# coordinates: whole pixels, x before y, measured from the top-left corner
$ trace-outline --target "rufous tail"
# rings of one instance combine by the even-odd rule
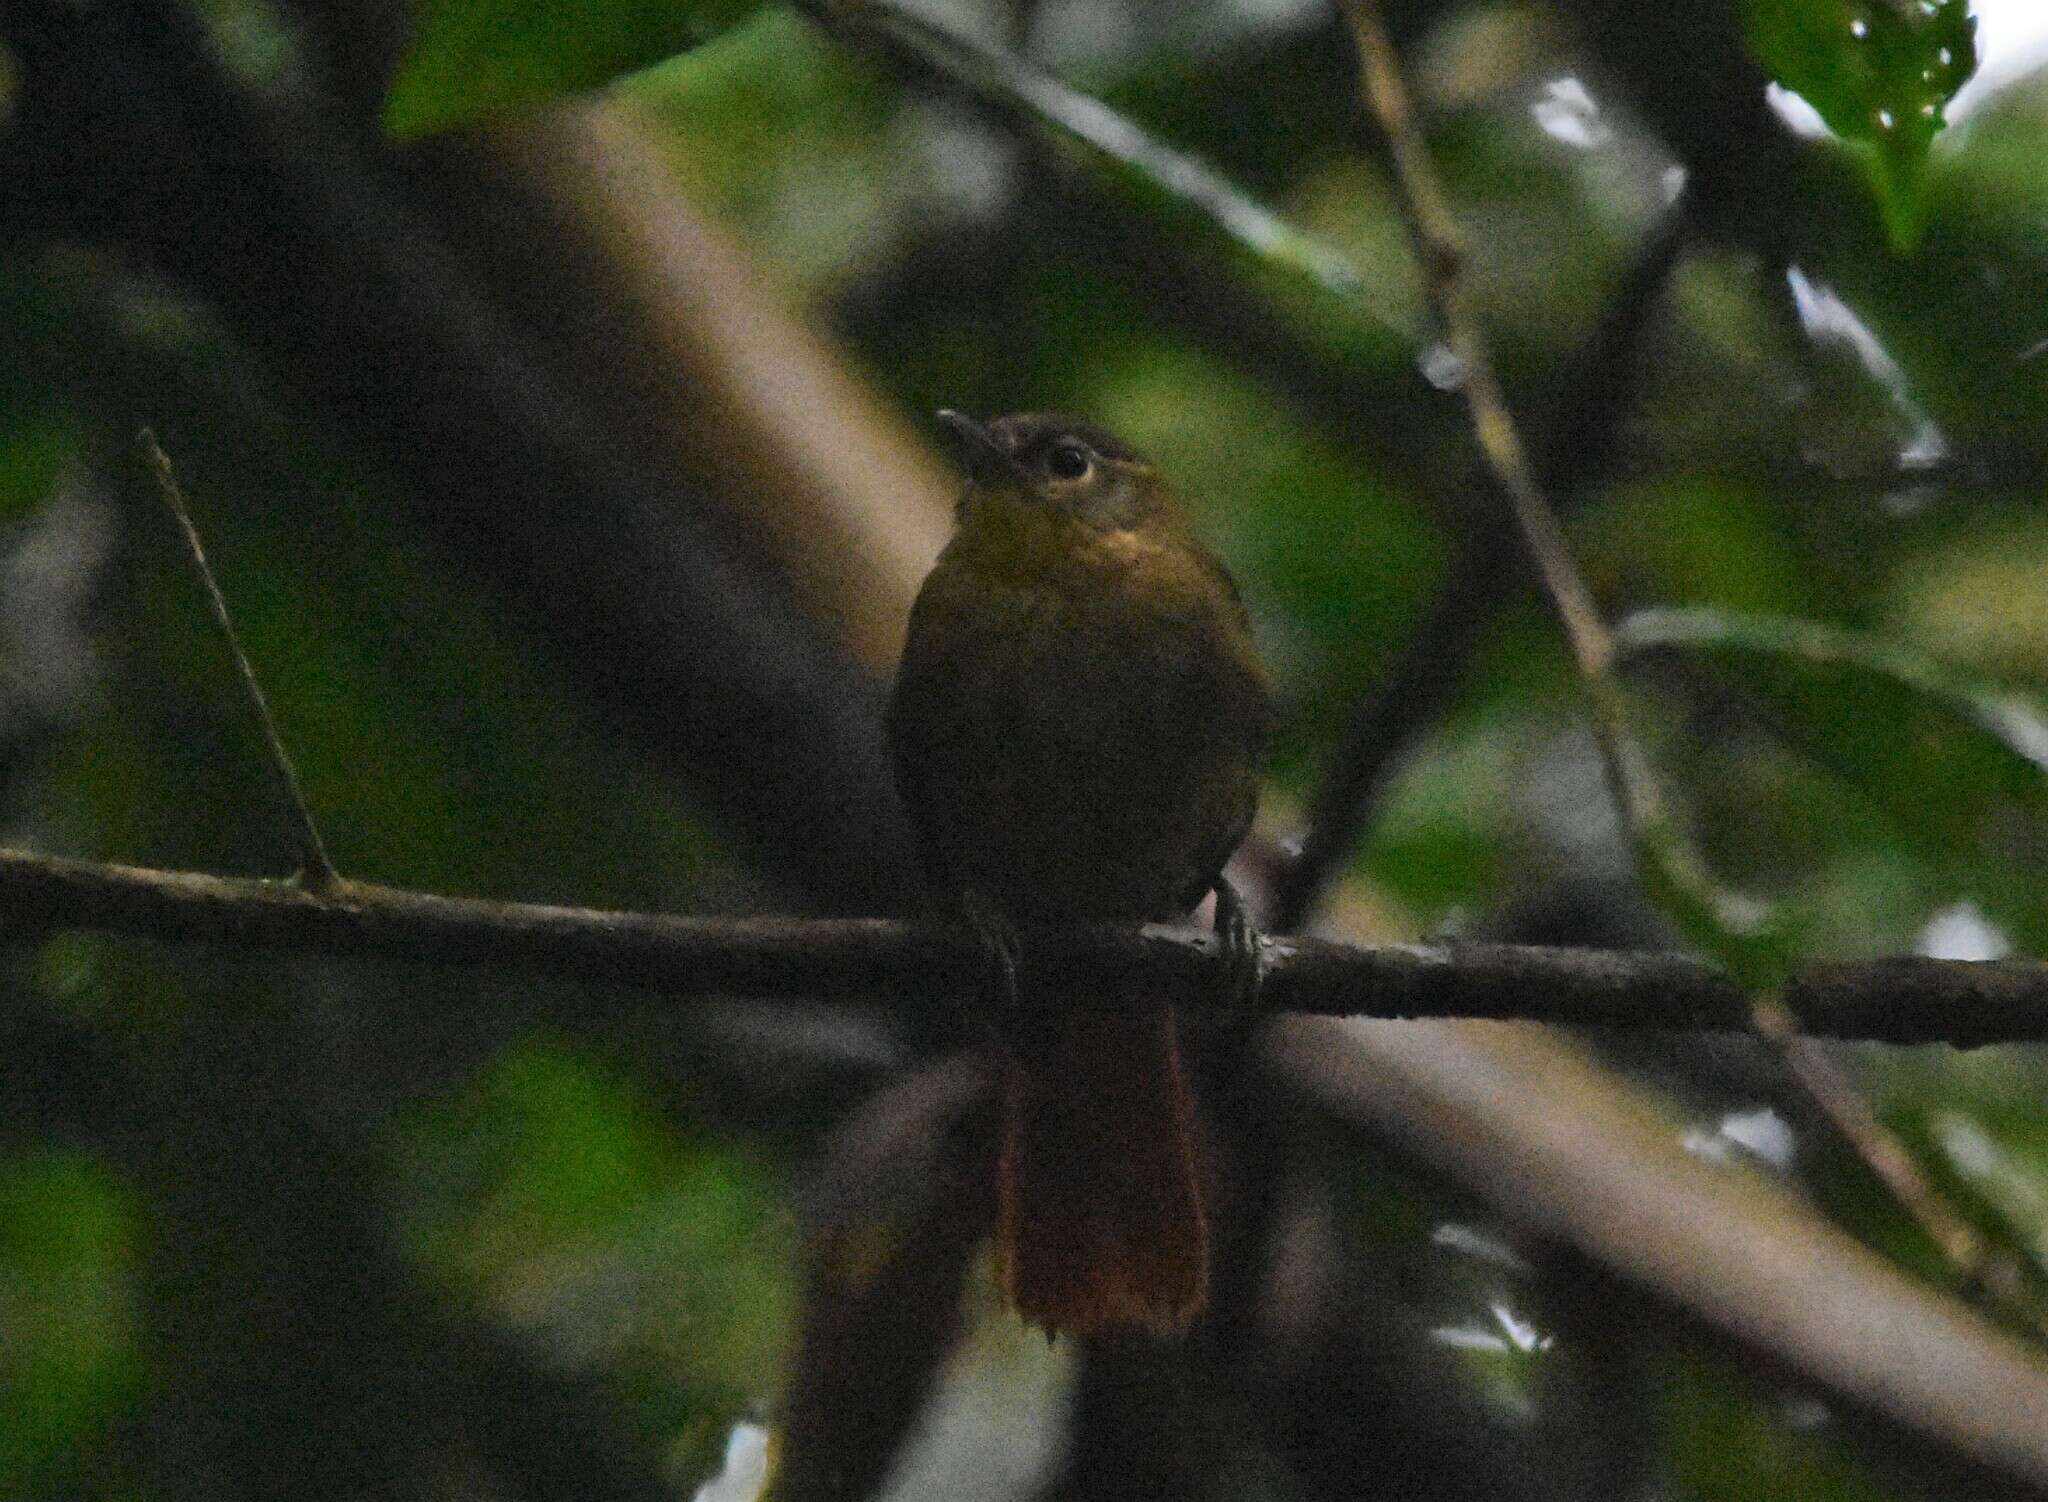
[[[1027,1322],[1080,1337],[1114,1327],[1142,1327],[1162,1336],[1184,1330],[1203,1308],[1207,1295],[1209,1236],[1196,1156],[1194,1106],[1182,1071],[1173,1013],[1164,1004],[1138,1012],[1066,1011],[1024,1040],[1006,1068],[1003,1136],[998,1168],[997,1253],[1013,1304]]]

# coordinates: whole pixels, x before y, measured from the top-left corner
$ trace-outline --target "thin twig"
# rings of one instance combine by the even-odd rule
[[[280,736],[265,695],[238,638],[226,602],[207,561],[201,541],[168,458],[150,429],[144,428],[137,437],[155,477],[166,506],[178,526],[216,622],[219,627],[266,746],[269,758],[296,823],[300,849],[299,882],[310,891],[325,892],[338,886],[340,879],[328,856],[288,752]]]

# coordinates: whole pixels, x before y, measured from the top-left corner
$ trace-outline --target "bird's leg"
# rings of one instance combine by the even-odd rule
[[[982,996],[983,1018],[995,1043],[1005,1052],[1016,1052],[1016,1036],[1022,1017],[1019,995],[1020,940],[1015,925],[999,906],[980,891],[970,888],[960,893],[959,908],[983,951],[985,970]]]
[[[1226,878],[1219,874],[1214,881],[1215,906],[1212,928],[1221,943],[1226,971],[1227,1000],[1249,1022],[1253,1015],[1261,983],[1260,935],[1251,920],[1243,898]]]

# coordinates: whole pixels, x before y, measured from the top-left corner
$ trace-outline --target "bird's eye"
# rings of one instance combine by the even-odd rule
[[[1071,481],[1085,477],[1092,467],[1092,457],[1087,449],[1074,444],[1062,444],[1050,449],[1045,461],[1047,470],[1054,478]]]

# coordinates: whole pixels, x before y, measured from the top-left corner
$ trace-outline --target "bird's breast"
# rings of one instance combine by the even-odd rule
[[[1112,533],[1050,561],[967,549],[947,556],[918,603],[898,697],[925,724],[907,737],[899,727],[899,755],[917,763],[906,783],[927,806],[915,810],[956,878],[989,892],[1013,911],[1052,918],[1166,917],[1179,913],[1220,824],[1236,817],[1249,771],[1244,735],[1228,723],[1234,665],[1213,593],[1149,538]]]

